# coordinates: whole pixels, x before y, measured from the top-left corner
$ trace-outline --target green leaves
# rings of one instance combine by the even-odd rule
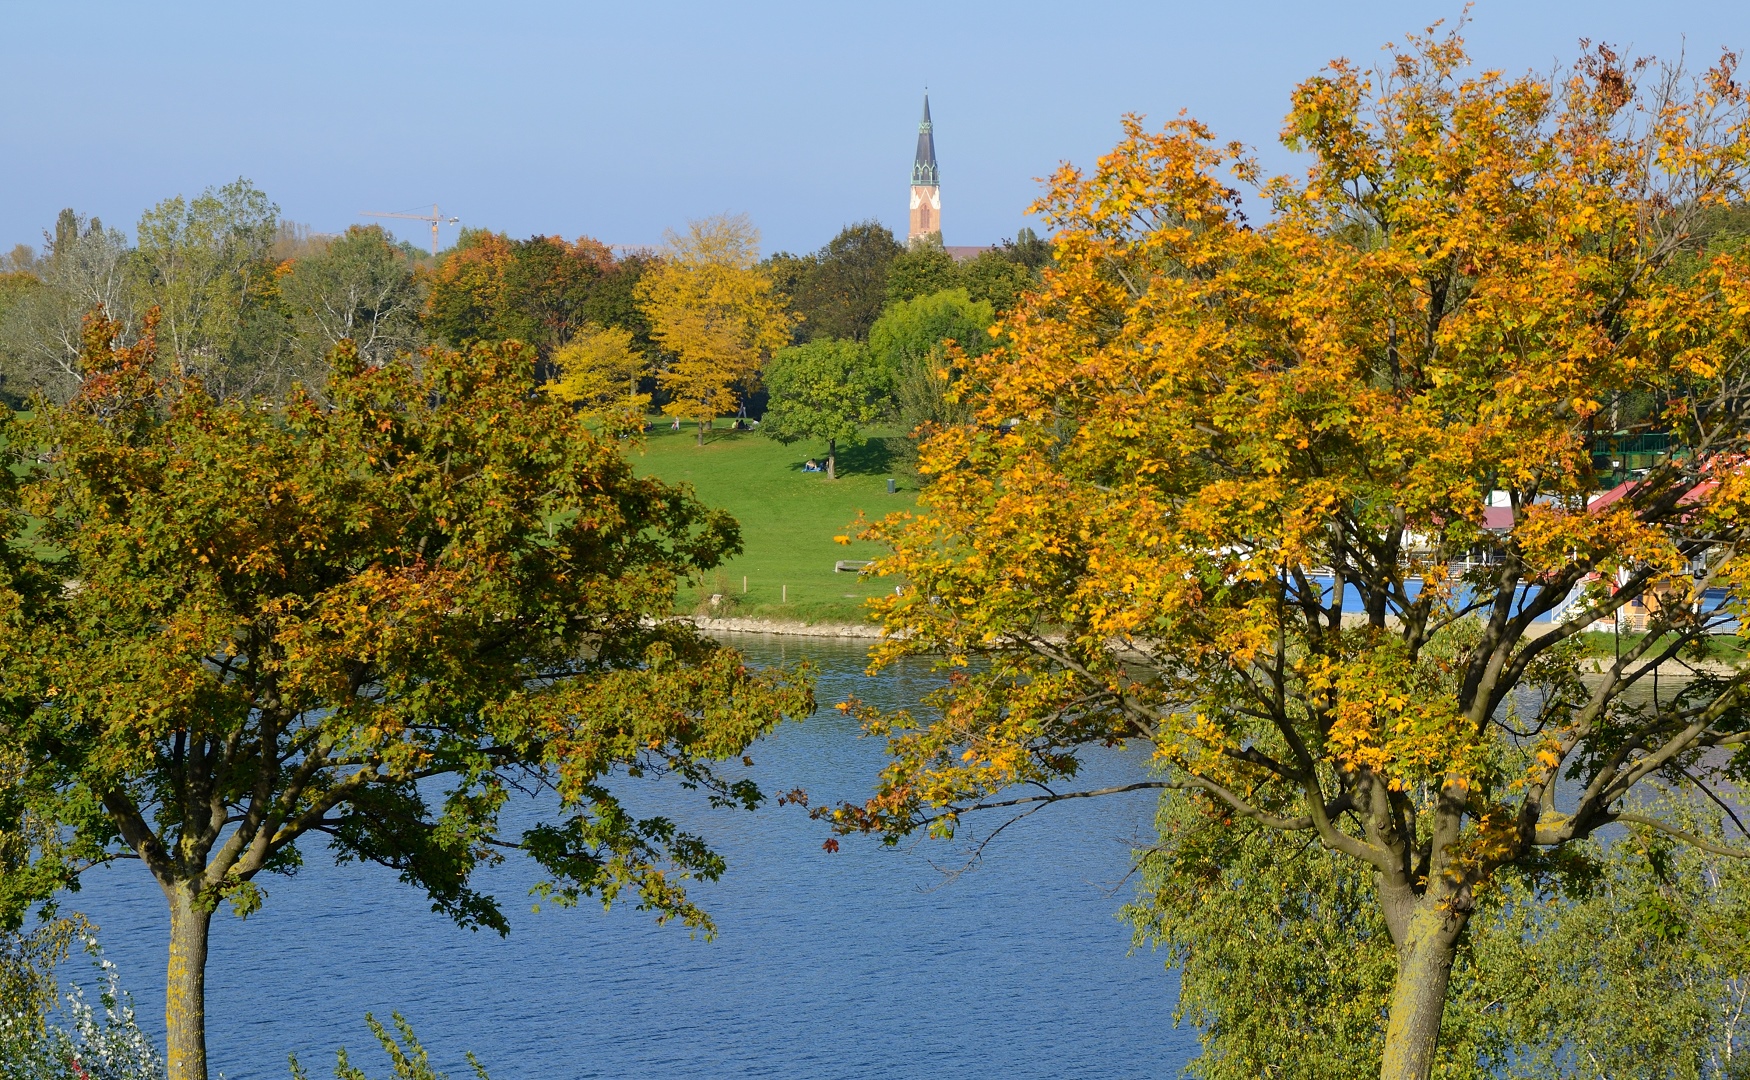
[[[391,1014],[396,1033],[391,1032],[370,1013],[365,1013],[365,1022],[390,1060],[395,1080],[445,1080],[446,1074],[434,1070],[430,1064],[428,1053],[415,1034],[411,1025],[402,1014],[396,1012]],[[335,1080],[368,1080],[367,1074],[352,1064],[344,1048],[336,1050]],[[486,1070],[470,1051],[466,1056],[478,1080],[490,1080]],[[294,1055],[288,1059],[293,1080],[306,1080],[307,1074]]]
[[[500,344],[365,365],[349,344],[338,350],[325,402],[296,396],[281,409],[211,398],[198,382],[155,374],[152,339],[117,350],[100,324],[88,346],[86,390],[72,403],[14,423],[13,446],[53,447],[43,464],[6,489],[15,523],[29,516],[65,555],[53,565],[14,544],[0,561],[0,612],[13,631],[0,636],[0,676],[13,710],[0,716],[2,828],[37,822],[24,849],[6,852],[0,883],[10,913],[70,882],[77,866],[137,854],[163,883],[252,912],[264,899],[255,877],[297,866],[300,841],[323,835],[339,855],[389,866],[463,926],[507,927],[496,901],[469,886],[474,869],[526,844],[555,876],[550,888],[613,895],[629,882],[652,911],[706,925],[679,882],[722,869],[701,839],[617,813],[610,784],[641,773],[672,772],[716,805],[756,806],[758,790],[712,772],[777,723],[813,709],[806,671],[750,672],[734,652],[666,621],[676,585],[738,549],[734,521],[632,468],[568,408],[537,392],[532,349]],[[503,837],[497,819],[510,790],[557,791],[552,826]]]
[[[138,244],[134,258],[138,266],[139,309],[155,305],[162,313],[161,329],[168,352],[189,370],[203,370],[216,386],[239,377],[226,370],[248,307],[259,303],[271,280],[267,254],[278,224],[278,207],[248,181],[241,179],[186,200],[181,195],[162,201],[142,215],[137,227]]]
[[[1750,964],[1744,945],[1750,902],[1750,875],[1738,861],[1665,844],[1651,836],[1630,834],[1604,847],[1586,843],[1564,854],[1585,857],[1586,865],[1507,875],[1484,896],[1456,955],[1437,1075],[1445,1077],[1728,1077],[1724,1064],[1745,1052],[1733,1022]],[[1205,1051],[1189,1071],[1206,1080],[1245,1080],[1262,1075],[1313,1079],[1376,1076],[1396,958],[1366,870],[1306,839],[1220,822],[1208,804],[1194,796],[1169,795],[1159,816],[1161,843],[1140,856],[1143,882],[1138,901],[1127,909],[1140,943],[1163,949],[1181,972],[1179,1020],[1198,1026]],[[1699,826],[1709,836],[1718,836],[1718,820]]]
[[[822,339],[780,350],[763,373],[770,395],[768,410],[761,423],[761,433],[784,443],[807,439],[850,444],[859,440],[864,429],[880,418],[882,399],[889,383],[885,371],[874,362],[867,348],[853,341]]]

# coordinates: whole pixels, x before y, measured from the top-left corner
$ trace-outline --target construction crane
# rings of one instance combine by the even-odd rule
[[[363,212],[360,216],[383,218],[398,218],[425,221],[430,223],[432,238],[431,252],[434,257],[438,254],[439,228],[443,223],[453,225],[459,223],[459,217],[450,217],[446,220],[439,211],[437,204],[433,204],[430,215],[399,212]]]

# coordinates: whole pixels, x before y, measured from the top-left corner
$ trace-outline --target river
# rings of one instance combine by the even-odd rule
[[[949,877],[960,850],[936,841],[896,849],[853,837],[834,855],[821,850],[826,831],[797,808],[768,805],[755,813],[705,810],[699,797],[659,783],[621,784],[642,812],[661,811],[706,834],[730,863],[722,881],[694,887],[720,929],[710,943],[626,907],[529,910],[529,867],[508,862],[480,879],[512,915],[510,936],[459,930],[386,868],[336,864],[316,845],[296,878],[266,878],[266,906],[244,922],[223,909],[215,920],[208,978],[210,1059],[214,1072],[236,1080],[287,1076],[286,1054],[295,1052],[314,1077],[328,1077],[339,1045],[374,1077],[390,1074],[361,1018],[401,1010],[452,1080],[471,1076],[462,1052],[472,1049],[496,1080],[579,1080],[600,1077],[790,1077],[1119,1078],[1175,1076],[1196,1049],[1195,1032],[1172,1023],[1178,981],[1156,955],[1130,948],[1130,930],[1116,912],[1133,894],[1131,850],[1148,839],[1155,798],[1146,792],[1052,806],[1003,832],[972,871]],[[861,644],[834,640],[743,636],[733,642],[761,664],[807,656],[821,666],[820,713],[756,744],[754,774],[768,793],[801,785],[818,801],[864,797],[882,760],[881,749],[829,706],[850,692],[889,707],[915,701],[935,680],[922,668],[867,678]],[[160,1040],[167,925],[163,897],[136,863],[95,870],[66,906],[88,913],[135,999],[145,1028]],[[1146,765],[1142,753],[1105,752],[1092,759],[1088,783],[1138,776]]]

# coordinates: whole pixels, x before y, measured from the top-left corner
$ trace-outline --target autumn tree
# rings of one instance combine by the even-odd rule
[[[535,236],[520,241],[484,230],[467,231],[431,274],[427,306],[427,322],[440,338],[457,347],[476,341],[516,340],[536,346],[545,361],[587,322],[615,325],[600,309],[611,305],[596,300],[596,290],[608,287],[618,264],[606,245],[584,236],[571,243],[555,236]]]
[[[0,313],[0,371],[10,392],[22,397],[39,392],[61,402],[75,394],[81,378],[79,359],[84,315],[99,305],[129,333],[135,323],[136,272],[125,236],[94,218],[88,218],[69,209],[62,210],[52,232],[44,231],[44,252],[12,272],[10,301]]]
[[[771,397],[760,427],[760,433],[785,444],[807,439],[823,440],[827,445],[826,468],[827,480],[836,480],[836,454],[840,443],[851,444],[860,441],[866,428],[880,418],[888,382],[884,369],[873,361],[866,347],[854,341],[823,339],[780,350],[763,375]]]
[[[436,338],[456,348],[477,341],[502,340],[506,335],[499,332],[500,315],[507,305],[505,279],[514,254],[509,239],[488,230],[463,230],[455,247],[446,252],[441,262],[431,271],[426,299],[425,320]]]
[[[760,369],[773,352],[788,342],[794,318],[786,309],[769,276],[758,268],[758,232],[745,216],[722,216],[691,222],[685,235],[669,233],[662,260],[644,274],[637,286],[638,302],[650,325],[653,339],[667,356],[657,383],[671,397],[663,412],[697,422],[699,444],[716,416],[734,410],[756,386]]]
[[[1734,627],[1750,600],[1743,403],[1750,386],[1750,260],[1726,252],[1676,273],[1700,216],[1743,197],[1750,129],[1731,56],[1697,78],[1592,51],[1562,78],[1472,72],[1459,39],[1429,34],[1369,72],[1339,61],[1295,89],[1283,138],[1310,161],[1304,177],[1265,179],[1253,159],[1188,118],[1151,133],[1128,118],[1125,139],[1090,172],[1060,168],[1039,208],[1055,228],[1056,266],[1001,324],[1004,347],[968,364],[973,423],[945,428],[922,452],[930,483],[916,516],[898,515],[867,530],[893,550],[877,567],[908,583],[875,603],[889,631],[875,658],[937,653],[958,670],[934,702],[938,718],[860,710],[894,755],[874,800],[833,813],[839,829],[954,834],[977,807],[1030,808],[1071,796],[1082,746],[1142,742],[1162,774],[1124,787],[1179,790],[1215,825],[1289,833],[1362,867],[1393,951],[1379,1071],[1388,1080],[1430,1075],[1455,956],[1477,905],[1509,876],[1574,870],[1578,843],[1629,822],[1699,848],[1745,854],[1647,806],[1648,782],[1727,801],[1750,732],[1745,661],[1695,662],[1714,633]],[[1601,498],[1592,465],[1611,402],[1642,394],[1680,452]],[[1581,631],[1626,617],[1633,602],[1648,626],[1591,670],[1580,662]]]
[[[506,271],[504,301],[506,308],[498,322],[503,335],[536,345],[544,358],[567,342],[585,325],[592,291],[616,263],[608,246],[585,236],[569,243],[554,236],[538,236],[512,243],[512,259]]]
[[[547,388],[550,394],[603,422],[610,431],[641,431],[651,397],[640,391],[641,382],[651,367],[648,358],[634,343],[632,332],[621,328],[586,325],[552,356],[557,378]]]
[[[204,981],[210,920],[223,901],[245,916],[265,902],[262,875],[292,872],[320,841],[342,857],[388,866],[461,925],[507,930],[499,903],[471,885],[475,869],[514,849],[545,870],[542,894],[557,902],[622,900],[708,930],[684,883],[724,869],[705,842],[662,818],[638,819],[615,797],[615,776],[670,775],[720,806],[754,806],[760,792],[722,766],[774,723],[810,709],[807,684],[783,672],[752,673],[737,654],[667,620],[677,582],[716,565],[739,548],[735,523],[658,480],[642,478],[574,412],[538,394],[530,348],[495,344],[366,366],[350,345],[337,350],[325,408],[299,396],[279,408],[213,398],[198,381],[159,371],[151,320],[135,346],[113,348],[114,323],[94,319],[87,338],[85,382],[71,404],[5,420],[15,477],[5,503],[13,535],[41,526],[0,560],[0,742],[16,762],[0,795],[0,837],[34,820],[41,839],[0,866],[4,921],[16,927],[27,905],[76,884],[88,867],[133,860],[162,887],[171,921],[166,1013],[170,1080],[205,1080]],[[550,793],[547,816],[524,830],[502,828],[499,813],[514,790]]]

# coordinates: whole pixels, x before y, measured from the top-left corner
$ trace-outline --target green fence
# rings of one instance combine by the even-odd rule
[[[1593,467],[1598,476],[1598,486],[1608,488],[1647,470],[1668,459],[1674,453],[1669,433],[1641,433],[1604,435],[1598,438],[1593,447]]]

